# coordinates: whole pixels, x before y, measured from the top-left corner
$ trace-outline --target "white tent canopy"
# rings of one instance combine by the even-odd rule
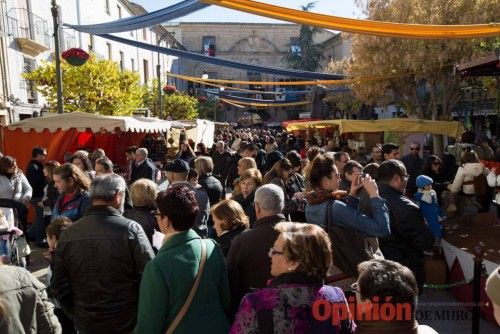
[[[42,132],[46,129],[53,133],[59,129],[63,131],[74,128],[82,132],[89,128],[94,132],[106,131],[113,132],[117,128],[124,132],[130,131],[133,132],[167,132],[171,127],[171,122],[148,117],[107,116],[96,115],[83,112],[73,112],[71,113],[59,114],[35,118],[31,118],[9,125],[8,129],[12,130],[21,129],[24,133],[33,130],[37,132]]]

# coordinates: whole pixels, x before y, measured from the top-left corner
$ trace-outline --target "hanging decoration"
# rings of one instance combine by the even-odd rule
[[[151,27],[169,21],[182,17],[209,6],[196,0],[186,0],[170,6],[150,13],[137,16],[128,17],[114,21],[97,24],[85,25],[80,25],[64,24],[64,26],[70,27],[78,31],[93,34],[97,34],[114,33],[130,31]]]
[[[87,52],[79,48],[72,48],[70,49],[65,51],[61,54],[62,58],[66,60],[70,65],[76,66],[80,66],[86,63],[90,56]]]
[[[500,35],[500,24],[496,22],[485,24],[457,25],[442,25],[410,24],[354,19],[340,17],[314,13],[297,10],[249,0],[201,0],[202,2],[252,14],[305,25],[348,32],[391,37],[397,37],[417,39],[463,39],[487,37],[494,37]]]
[[[162,90],[166,94],[172,94],[176,92],[177,92],[176,86],[172,85],[165,85]]]

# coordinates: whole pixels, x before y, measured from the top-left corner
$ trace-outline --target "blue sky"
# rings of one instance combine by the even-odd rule
[[[214,6],[211,6],[204,9],[179,19],[175,21],[192,22],[232,22],[261,23],[280,22],[273,19],[262,17]],[[361,12],[355,5],[353,0],[317,0],[315,8],[311,11],[319,13],[354,18],[361,18]],[[143,6],[149,11],[154,11],[174,4],[182,0],[134,0],[132,1]],[[258,1],[285,7],[299,9],[301,5],[306,5],[310,0],[260,0]]]

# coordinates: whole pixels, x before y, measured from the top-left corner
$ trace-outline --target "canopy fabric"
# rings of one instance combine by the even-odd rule
[[[219,98],[220,101],[224,102],[237,107],[242,108],[242,105],[250,106],[255,107],[280,107],[295,106],[306,105],[310,104],[310,101],[290,102],[279,102],[273,101],[272,103],[270,102],[263,102],[265,103],[257,102],[248,102],[236,100],[232,100],[224,98]]]
[[[458,39],[488,37],[494,37],[500,35],[500,26],[498,23],[463,25],[439,25],[409,24],[353,19],[314,13],[291,9],[249,0],[200,0],[207,4],[211,4],[249,13],[295,23],[324,28],[349,32],[381,36],[410,38],[419,39]]]
[[[251,71],[272,74],[289,77],[295,77],[309,79],[323,79],[327,80],[342,79],[342,75],[313,72],[295,70],[264,66],[250,64],[208,56],[197,53],[185,51],[153,45],[107,34],[96,34],[100,37],[147,50],[164,54],[211,64],[214,65],[236,68]]]
[[[435,121],[415,119],[398,119],[376,120],[353,120],[339,119],[337,120],[327,120],[304,122],[289,122],[286,126],[286,130],[290,132],[298,130],[305,130],[310,127],[320,128],[331,127],[339,127],[339,133],[368,132],[396,132],[419,133],[426,133],[447,135],[451,137],[457,137],[459,135],[459,123],[455,121]]]
[[[352,84],[357,81],[350,79],[345,79],[343,80],[319,80],[297,81],[259,81],[259,85],[268,85],[272,86],[276,85],[281,86],[290,86],[313,85],[327,85]],[[254,85],[255,81],[230,80],[224,79],[206,79],[188,76],[172,73],[165,73],[166,76],[176,78],[182,79],[182,80],[199,82],[207,85],[216,83],[219,84],[246,85]]]
[[[144,117],[106,116],[96,115],[83,112],[73,112],[71,113],[59,114],[35,118],[31,118],[9,125],[7,129],[11,130],[20,129],[24,132],[28,132],[32,130],[38,132],[42,132],[46,129],[51,132],[55,132],[59,129],[63,131],[74,129],[78,131],[85,131],[89,128],[94,132],[99,132],[103,131],[112,132],[117,128],[124,132],[164,132],[169,130],[171,126],[171,122],[152,118]]]
[[[146,14],[124,18],[119,20],[99,24],[81,25],[63,24],[78,31],[93,34],[115,33],[136,30],[153,26],[184,16],[209,6],[209,4],[200,3],[198,0],[186,0],[165,8]]]

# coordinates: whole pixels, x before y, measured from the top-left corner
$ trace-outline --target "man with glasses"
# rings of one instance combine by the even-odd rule
[[[33,190],[32,197],[30,201],[35,209],[35,221],[30,229],[28,233],[30,237],[32,237],[38,246],[46,247],[47,245],[45,238],[45,231],[43,207],[42,201],[44,196],[44,189],[46,184],[45,180],[46,180],[43,172],[44,164],[47,154],[47,149],[43,147],[35,147],[32,151],[32,159],[29,163],[26,172],[26,177]]]
[[[386,200],[386,204],[389,210],[391,234],[387,236],[379,238],[380,248],[386,259],[398,262],[406,266],[412,270],[416,277],[420,295],[425,281],[424,258],[424,251],[431,249],[434,242],[434,238],[432,233],[425,223],[424,219],[417,205],[404,195],[409,176],[403,163],[398,160],[391,159],[383,162],[380,166],[378,170],[379,196]]]
[[[423,165],[424,159],[420,157],[419,153],[420,151],[420,144],[413,141],[410,145],[410,153],[404,156],[401,160],[405,166],[408,173],[409,177],[408,183],[406,188],[407,192],[407,196],[411,198],[417,191],[416,181],[416,177],[421,174],[422,167]]]

